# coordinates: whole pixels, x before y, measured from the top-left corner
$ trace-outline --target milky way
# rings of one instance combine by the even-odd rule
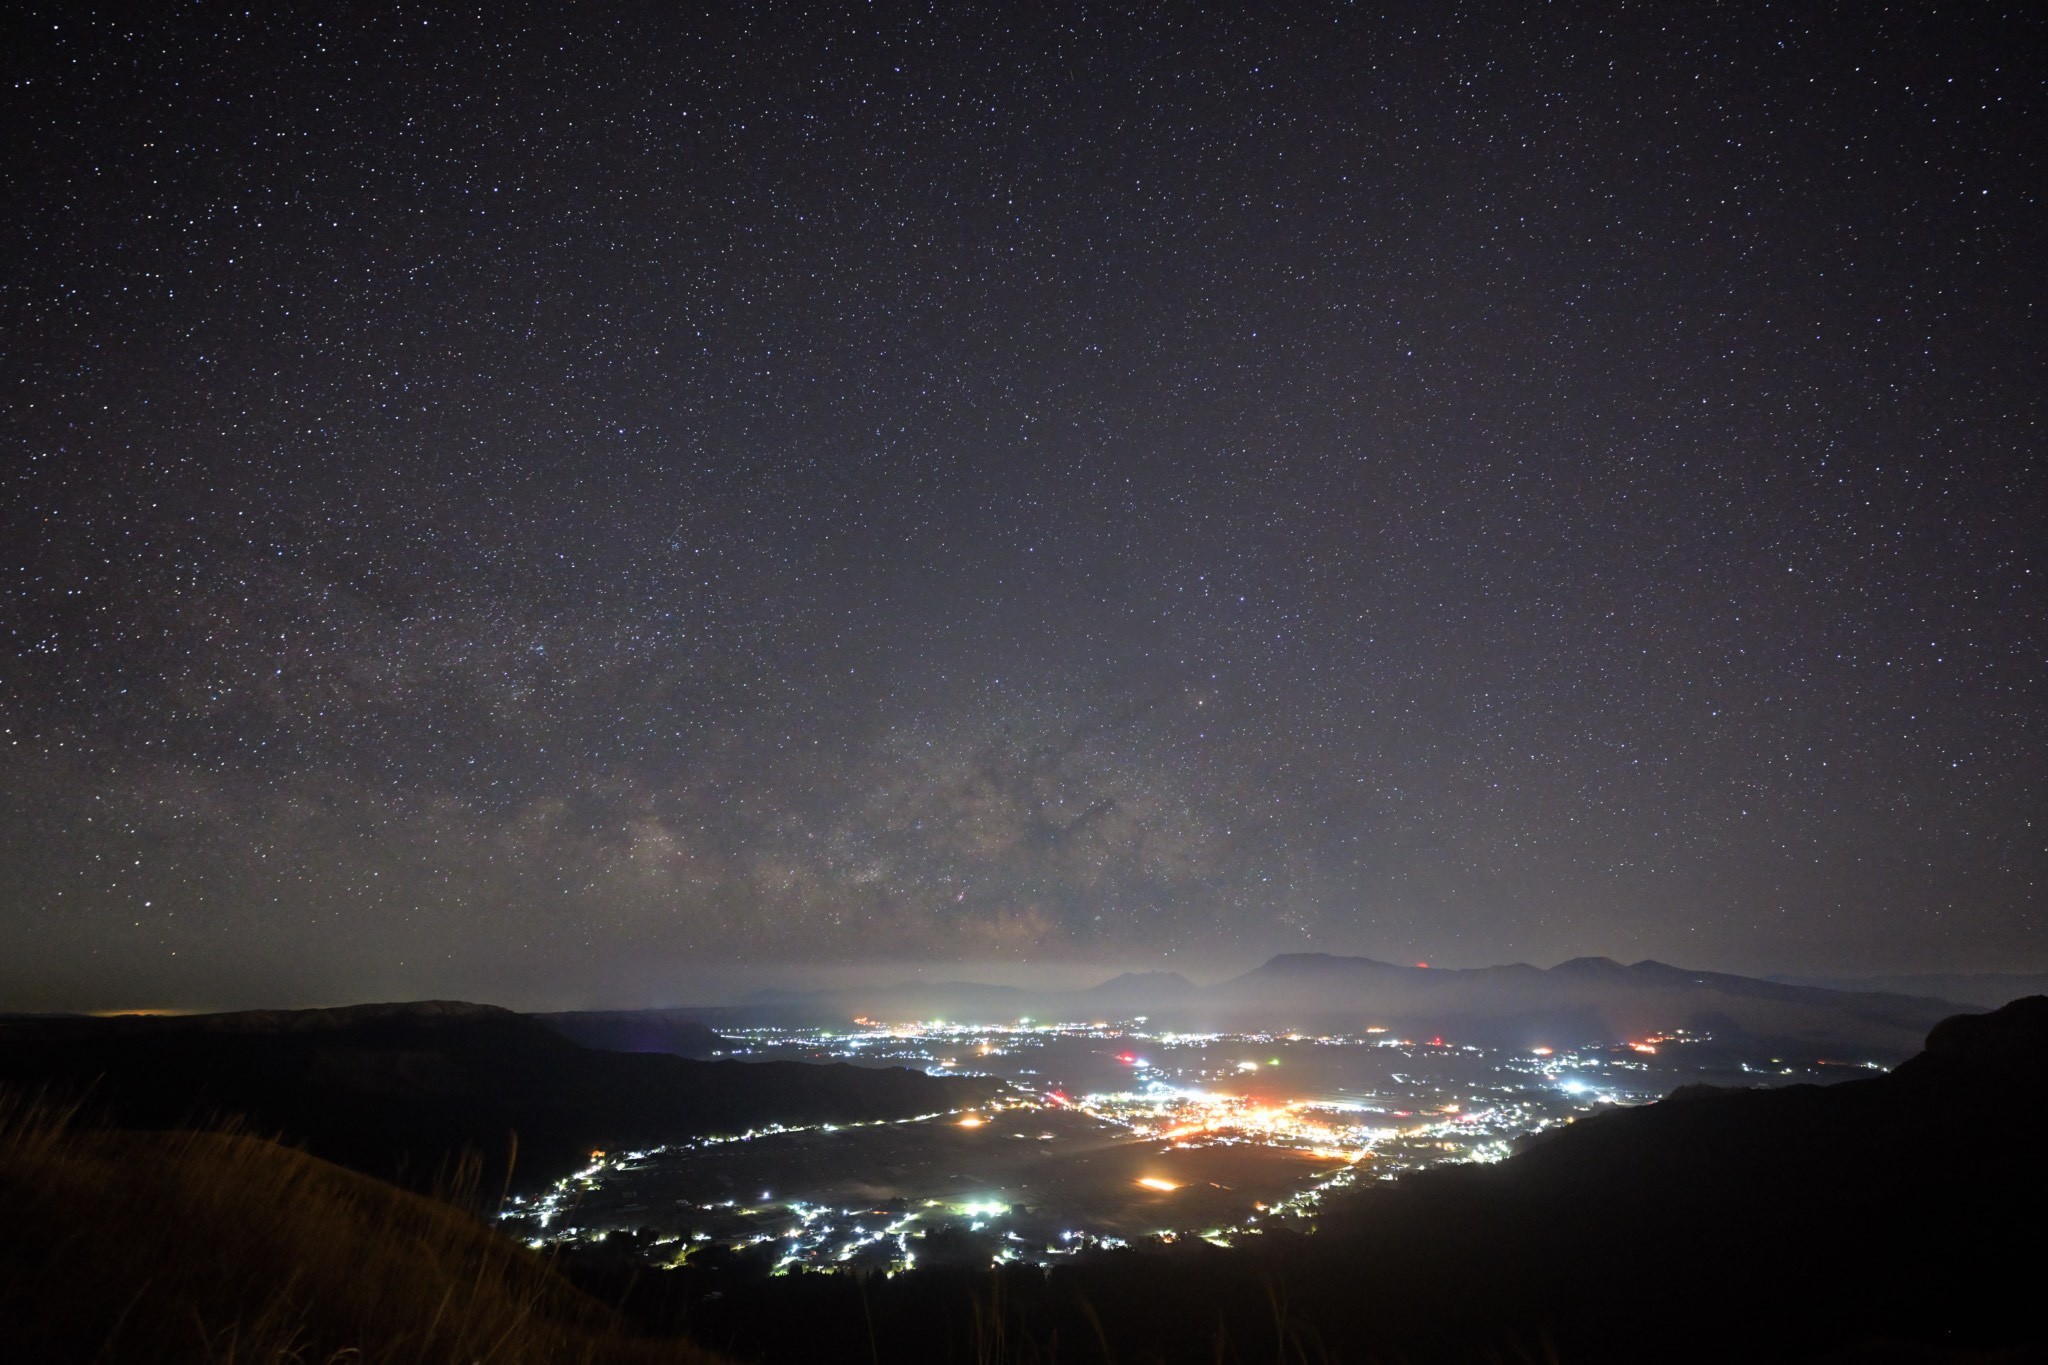
[[[2042,969],[2047,662],[2042,11],[2034,6],[1669,7],[1254,7],[1252,14],[883,4],[666,15],[663,7],[309,8],[289,16],[194,5],[115,18],[57,5],[15,28],[5,97],[4,424],[0,1007],[264,1003],[430,994],[626,1003],[675,997],[680,973],[759,963],[1069,961],[1220,968],[1288,948],[1475,963],[1603,953],[1741,970]]]

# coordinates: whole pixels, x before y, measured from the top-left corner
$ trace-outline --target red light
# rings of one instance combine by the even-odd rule
[[[1127,1052],[1118,1055],[1118,1060],[1125,1064],[1131,1064],[1135,1063],[1136,1059],[1135,1055]]]
[[[1438,1047],[1445,1046],[1442,1036],[1435,1036],[1430,1039],[1430,1045]]]
[[[1414,965],[1419,969],[1429,969],[1429,964],[1425,961],[1419,961]]]

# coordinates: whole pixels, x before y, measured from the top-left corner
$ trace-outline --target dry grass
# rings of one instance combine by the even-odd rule
[[[126,1133],[81,1129],[62,1108],[0,1093],[0,1359],[109,1365],[532,1365],[603,1361],[691,1365],[717,1358],[686,1344],[632,1339],[605,1308],[569,1285],[538,1256],[448,1203],[413,1195],[269,1141],[232,1132]]]

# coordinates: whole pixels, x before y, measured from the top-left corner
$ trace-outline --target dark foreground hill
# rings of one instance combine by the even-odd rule
[[[622,1331],[614,1314],[564,1280],[544,1260],[458,1210],[266,1141],[232,1134],[128,1133],[72,1129],[59,1111],[0,1098],[0,1359],[37,1365],[324,1365],[657,1365],[707,1365],[716,1358],[681,1341],[650,1341]]]
[[[1531,1141],[1523,1153],[1498,1167],[1454,1169],[1376,1189],[1332,1217],[1320,1254],[1377,1271],[1369,1296],[1385,1314],[1407,1293],[1422,1301],[1450,1276],[1484,1291],[1458,1295],[1469,1322],[1538,1323],[1570,1360],[1630,1359],[1625,1342],[1653,1343],[1660,1359],[1798,1357],[1878,1338],[1944,1347],[2048,1345],[2048,1174],[2039,1157],[2048,1123],[2048,998],[2031,997],[1984,1016],[1954,1016],[1931,1031],[1925,1050],[1888,1075],[1831,1086],[1773,1090],[1683,1089],[1660,1104],[1604,1114]],[[1323,1284],[1322,1308],[1336,1321],[1363,1325],[1373,1311],[1355,1297],[1347,1307]]]
[[[846,1276],[764,1280],[722,1270],[643,1275],[632,1301],[655,1323],[686,1305],[700,1339],[780,1361],[1022,1359],[1086,1362],[1402,1362],[2016,1361],[2048,1359],[2048,1167],[2040,1158],[2048,1122],[2048,997],[1938,1024],[1923,1052],[1890,1074],[1824,1087],[1682,1090],[1659,1104],[1604,1114],[1539,1137],[1499,1166],[1450,1168],[1366,1187],[1307,1237],[1271,1233],[1226,1251],[1185,1232],[1171,1243],[1088,1257],[1054,1271],[920,1272],[860,1287]]]
[[[705,1062],[665,1055],[615,1053],[584,1047],[526,1016],[485,1005],[429,1003],[179,1017],[17,1020],[0,1024],[0,1087],[86,1097],[85,1114],[122,1129],[206,1126],[218,1116],[242,1116],[253,1131],[277,1135],[343,1165],[420,1187],[469,1149],[483,1158],[490,1183],[502,1180],[516,1134],[518,1181],[527,1186],[575,1170],[594,1148],[636,1147],[769,1124],[903,1117],[975,1103],[993,1083],[939,1078],[909,1071],[781,1063]]]

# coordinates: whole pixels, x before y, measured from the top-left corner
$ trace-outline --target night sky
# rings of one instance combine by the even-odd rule
[[[2038,4],[1162,7],[943,5],[403,7],[54,6],[6,26],[0,411],[0,1008],[286,1004],[443,995],[519,1004],[682,1001],[803,967],[938,973],[1174,967],[1201,978],[1295,949],[1469,965],[1596,953],[1758,973],[2048,968],[2047,10]]]

